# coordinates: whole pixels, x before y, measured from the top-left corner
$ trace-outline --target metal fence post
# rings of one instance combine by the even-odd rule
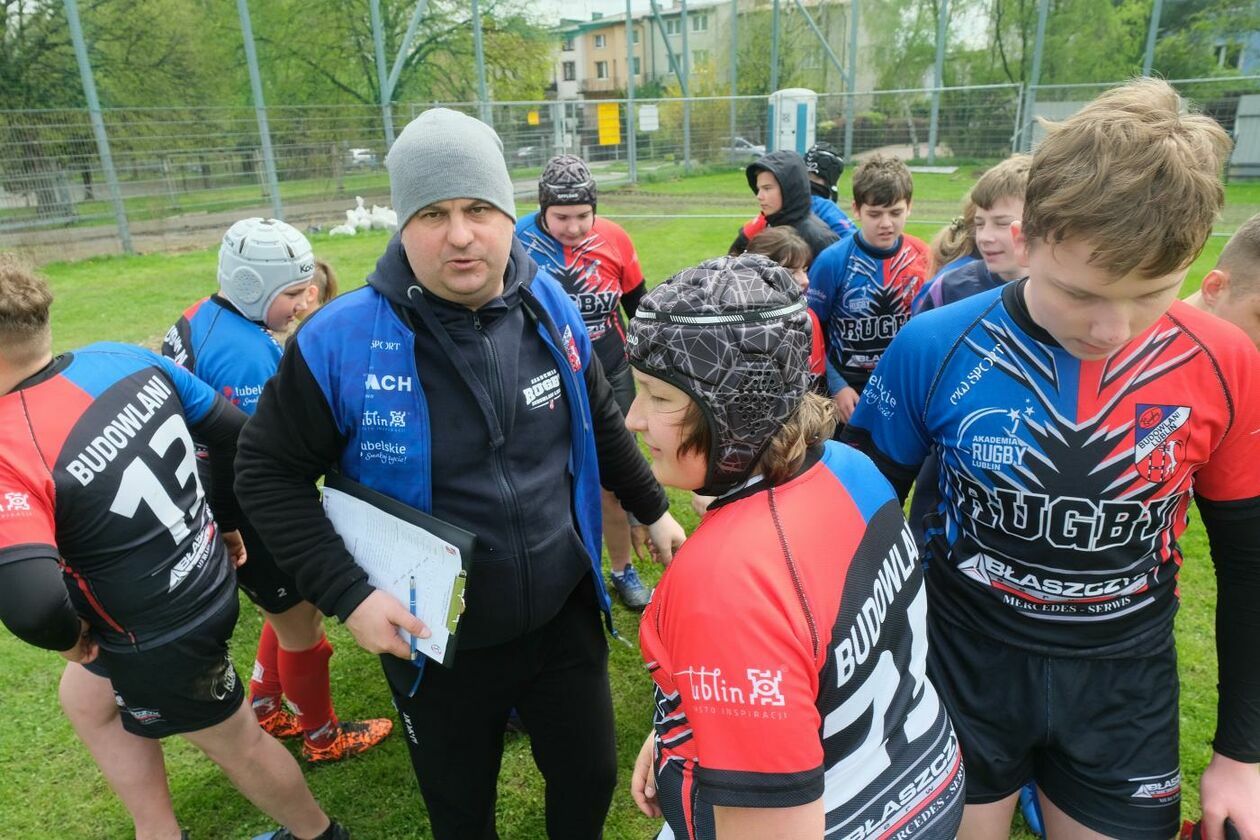
[[[387,132],[387,138],[391,146],[394,139],[392,119],[392,98],[397,86],[406,57],[412,46],[417,29],[427,7],[427,0],[419,0],[415,8],[387,81],[384,88],[389,92],[384,98],[391,103],[389,111],[389,121],[386,128]]]
[[[380,0],[370,0],[370,15],[374,41],[376,65],[378,78],[379,98],[381,109],[387,149],[391,147],[395,139],[391,105],[392,93],[388,84],[384,46],[383,31],[380,8]]]
[[[1023,84],[1017,86],[1015,118],[1011,137],[1010,148],[1012,155],[1022,149],[1022,123],[1023,109],[1026,93]]]
[[[125,254],[133,254],[134,250],[125,209],[115,169],[87,51],[77,7],[77,0],[65,0],[65,6],[77,61],[102,168],[105,174],[114,211],[121,245]]]
[[[1156,43],[1162,9],[1162,0],[1154,0],[1149,24],[1142,69],[1142,75],[1147,77],[1151,74]]]
[[[471,0],[471,6],[476,66],[478,85],[478,94],[480,106],[480,119],[488,125],[493,125],[486,78],[484,51],[481,16],[479,6],[479,0]]]
[[[846,113],[844,137],[844,156],[851,166],[853,151],[854,123],[856,118],[856,85],[859,17],[859,0],[850,0],[850,12],[849,33],[850,39],[848,61],[849,68],[848,79],[848,98],[846,104]]]
[[[737,129],[737,101],[734,97],[738,95],[738,13],[739,15],[738,0],[731,0],[731,21],[730,66],[729,70],[730,80],[730,93],[731,99],[729,111],[729,125],[727,145],[733,148]]]
[[[794,0],[798,10],[818,39],[826,55],[842,79],[845,75],[845,71],[837,56],[826,40],[826,36],[807,9],[802,0]]]
[[[939,0],[940,4],[938,17],[934,74],[934,88],[932,96],[927,159],[930,166],[936,163],[936,149],[937,145],[941,90],[944,85],[943,74],[943,69],[948,23],[948,0]]]
[[[688,44],[688,17],[687,0],[681,0],[681,13],[680,22],[682,33],[682,68],[685,79],[684,88],[683,119],[683,144],[684,172],[691,172],[691,118],[690,79],[690,56]]]
[[[1027,97],[1023,115],[1022,136],[1022,147],[1024,151],[1031,151],[1032,143],[1032,124],[1035,117],[1036,98],[1044,49],[1045,32],[1049,7],[1049,0],[1039,0],[1038,19],[1031,72],[1027,90]]]
[[[243,38],[257,120],[267,181],[271,194],[273,218],[283,219],[283,209],[278,185],[278,181],[260,75],[250,19],[248,0],[237,0],[238,13],[241,21]]]
[[[625,0],[627,55],[627,66],[626,140],[628,164],[628,181],[632,184],[637,183],[637,150],[634,105],[635,92],[634,69],[634,30],[631,5],[633,0]]]
[[[772,5],[771,38],[770,72],[769,85],[771,95],[778,90],[779,80],[779,50],[780,28],[780,5],[779,0],[773,0]],[[771,148],[768,142],[767,149]]]

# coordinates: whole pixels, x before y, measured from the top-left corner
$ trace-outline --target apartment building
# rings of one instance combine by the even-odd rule
[[[735,14],[738,27],[751,27],[767,38],[770,30],[771,0],[689,0],[685,16],[679,0],[660,0],[656,11],[634,12],[630,28],[633,45],[631,67],[636,85],[652,82],[667,84],[676,81],[679,69],[694,72],[705,67],[721,78],[727,78],[731,51],[731,23]],[[558,47],[554,73],[556,97],[562,99],[606,97],[625,90],[627,78],[626,22],[624,13],[604,16],[597,14],[589,21],[565,21],[556,30]],[[791,49],[800,52],[796,66],[807,76],[805,81],[820,92],[842,90],[845,86],[842,76],[828,59],[790,0],[781,0],[781,50],[786,57]],[[826,36],[827,43],[842,62],[847,61],[849,0],[806,0],[805,6]],[[864,81],[859,70],[859,86]]]

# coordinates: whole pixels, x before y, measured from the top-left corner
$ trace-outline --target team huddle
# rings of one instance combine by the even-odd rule
[[[53,355],[48,285],[20,262],[0,256],[0,619],[17,638],[66,658],[59,694],[68,719],[134,820],[137,838],[181,838],[159,740],[180,734],[218,764],[235,787],[280,827],[263,838],[348,838],[351,832],[323,811],[280,738],[300,738],[306,763],[337,762],[389,737],[393,720],[341,721],[332,707],[324,616],[335,616],[382,665],[434,838],[492,838],[505,727],[524,728],[545,785],[548,836],[598,839],[608,820],[618,767],[608,660],[612,594],[641,615],[638,642],[654,692],[629,790],[664,838],[1006,838],[1022,790],[1032,793],[1047,838],[1171,838],[1181,826],[1179,685],[1173,627],[1191,501],[1206,531],[1217,579],[1218,723],[1200,793],[1203,837],[1260,840],[1260,427],[1260,215],[1241,225],[1191,299],[1177,297],[1221,210],[1229,137],[1163,83],[1146,78],[1109,91],[979,178],[955,222],[928,244],[903,231],[913,205],[913,174],[896,158],[874,154],[854,169],[849,214],[837,202],[844,161],[831,145],[766,154],[745,171],[760,210],[729,248],[649,289],[629,235],[598,212],[596,181],[582,158],[561,154],[543,168],[537,212],[519,218],[499,136],[477,119],[436,107],[409,123],[385,158],[400,226],[362,288],[338,296],[336,275],[299,231],[275,219],[235,223],[219,249],[218,292],[188,308],[165,336],[160,353],[110,342]],[[406,637],[430,635],[408,607],[369,582],[323,511],[318,480],[335,473],[477,535],[454,665],[412,660]],[[227,650],[239,614],[238,586],[266,618],[251,678],[244,686]],[[666,486],[692,492],[701,524],[688,536],[670,514]],[[666,566],[654,591],[633,566],[643,556]]]

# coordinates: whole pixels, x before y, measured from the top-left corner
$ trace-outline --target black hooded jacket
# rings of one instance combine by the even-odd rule
[[[532,290],[541,282],[535,263],[514,239],[502,294],[474,311],[421,290],[396,234],[367,283],[384,297],[412,332],[420,382],[431,417],[428,440],[419,442],[431,450],[432,514],[479,535],[468,584],[477,588],[461,624],[460,649],[497,645],[540,627],[556,614],[591,567],[571,510],[569,436],[584,433],[570,428],[562,387],[538,401],[531,396],[555,365],[534,324],[552,320]],[[335,465],[348,442],[303,354],[300,339],[289,343],[276,375],[267,385],[239,446],[237,493],[281,567],[293,574],[304,597],[344,621],[373,589],[334,534],[314,492],[313,479]],[[668,502],[629,432],[596,356],[584,369],[600,479],[641,522],[655,522],[668,508]],[[301,329],[320,331],[335,305],[318,312]],[[341,296],[343,304],[366,289]]]
[[[778,212],[765,217],[767,226],[787,225],[792,227],[810,247],[814,258],[824,249],[840,239],[824,222],[811,212],[811,191],[807,168],[803,158],[795,151],[782,150],[769,153],[747,167],[746,175],[750,188],[756,193],[756,180],[759,173],[765,171],[773,175],[779,184],[783,205]],[[746,250],[750,237],[742,227],[729,252],[737,254]]]

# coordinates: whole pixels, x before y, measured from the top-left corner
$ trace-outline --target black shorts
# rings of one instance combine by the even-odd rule
[[[628,363],[623,365],[616,370],[607,372],[607,378],[612,389],[616,401],[621,410],[623,417],[628,414],[636,394],[635,387],[630,365]]]
[[[998,801],[1016,792],[1031,778],[1064,813],[1093,830],[1123,840],[1164,840],[1175,835],[1180,825],[1179,690],[1175,646],[1148,656],[1107,659],[1066,658],[1033,654],[932,618],[929,625],[928,673],[952,717],[967,769],[966,801],[972,805]]]
[[[242,518],[240,526],[240,532],[246,548],[247,558],[246,564],[236,570],[238,585],[255,604],[266,612],[274,614],[282,613],[295,606],[304,600],[299,593],[294,579],[278,566],[273,556],[267,549],[261,537],[248,521]]]
[[[239,614],[239,601],[232,596],[223,607],[186,636],[150,650],[131,653],[118,653],[102,650],[92,672],[109,678],[114,690],[124,729],[138,736],[156,739],[176,734],[203,730],[222,722],[236,712],[245,696],[231,660],[228,645]]]

